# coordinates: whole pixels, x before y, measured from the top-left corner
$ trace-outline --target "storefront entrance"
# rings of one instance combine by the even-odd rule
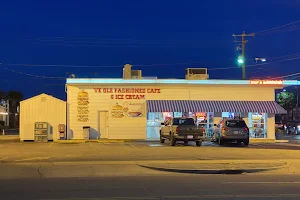
[[[108,138],[108,111],[99,111],[98,114],[98,128],[99,136],[102,140],[104,137],[104,139]]]
[[[162,123],[168,118],[177,118],[179,117],[194,118],[197,125],[198,126],[202,126],[205,128],[207,136],[213,135],[212,134],[214,123],[214,113],[212,112],[149,112],[147,115],[147,139],[159,139],[160,135],[160,129],[162,125],[160,124]]]
[[[161,123],[165,121],[166,118],[181,117],[190,117],[194,118],[197,125],[205,127],[207,138],[211,138],[214,130],[214,125],[220,122],[222,118],[233,118],[240,117],[244,119],[250,130],[250,138],[271,138],[275,131],[270,129],[275,126],[275,122],[271,116],[280,113],[287,113],[284,109],[274,101],[212,101],[190,100],[147,100],[147,139],[158,139]],[[191,111],[189,112],[179,112],[181,111]]]

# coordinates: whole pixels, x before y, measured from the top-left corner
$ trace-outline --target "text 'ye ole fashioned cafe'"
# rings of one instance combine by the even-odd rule
[[[299,81],[293,80],[224,80],[208,79],[207,69],[194,69],[190,68],[186,70],[185,79],[158,79],[154,77],[149,78],[141,76],[141,70],[132,70],[130,65],[125,65],[123,71],[123,78],[116,79],[98,78],[92,78],[88,79],[80,78],[73,78],[67,79],[66,87],[67,95],[67,131],[68,139],[84,139],[83,127],[90,126],[90,139],[159,139],[159,132],[162,124],[167,118],[182,117],[193,117],[196,123],[205,127],[206,137],[211,137],[214,125],[219,123],[223,117],[232,118],[238,116],[243,118],[249,127],[251,138],[258,138],[275,139],[275,114],[285,114],[286,112],[275,100],[275,89],[281,89],[285,86],[294,85],[300,85]]]
[[[94,91],[97,93],[107,93],[111,94],[111,99],[145,99],[145,94],[148,93],[160,93],[160,89],[156,89],[150,88],[147,89],[143,88],[94,88]]]

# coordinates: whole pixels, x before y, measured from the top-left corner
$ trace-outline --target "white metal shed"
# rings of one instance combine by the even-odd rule
[[[66,102],[49,95],[45,94],[41,94],[36,96],[20,102],[20,141],[29,140],[34,140],[34,126],[35,122],[48,122],[50,126],[51,134],[52,138],[47,138],[50,140],[59,140],[58,124],[66,124]]]

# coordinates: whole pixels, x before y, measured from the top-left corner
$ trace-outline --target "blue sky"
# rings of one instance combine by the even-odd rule
[[[236,58],[238,54],[232,34],[259,32],[295,21],[300,20],[300,3],[296,0],[279,0],[247,1],[229,0],[225,1],[209,0],[153,0],[149,1],[135,0],[110,0],[86,1],[68,0],[60,1],[53,0],[49,1],[1,1],[0,24],[0,55],[1,69],[0,78],[1,90],[19,89],[27,98],[44,92],[62,99],[66,99],[64,89],[65,77],[72,73],[79,77],[122,77],[122,65],[129,63],[133,64],[135,69],[143,69],[143,76],[156,76],[160,78],[184,78],[185,68],[192,67],[207,67],[211,78],[222,79],[241,79],[241,69],[236,66]],[[258,66],[247,67],[247,78],[260,77],[276,77],[299,72],[300,54],[292,55],[300,52],[300,41],[299,37],[300,29],[296,28],[292,31],[274,32],[270,31],[263,34],[258,34],[253,38],[249,38],[246,47],[247,65],[255,65],[254,57],[266,57],[270,64]],[[226,68],[230,69],[213,70],[213,68]],[[290,26],[299,26],[300,22]],[[62,77],[60,79],[48,77]]]

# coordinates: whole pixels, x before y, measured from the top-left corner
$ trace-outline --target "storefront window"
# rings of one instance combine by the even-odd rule
[[[222,112],[222,118],[238,118],[242,116],[241,113],[237,112],[236,113],[232,112]]]
[[[250,137],[253,138],[267,138],[267,113],[249,113],[248,116],[249,123],[248,124],[249,129],[250,133]]]
[[[159,112],[149,112],[147,115],[147,139],[155,139],[159,138],[159,133],[162,121],[163,122],[164,122],[164,118],[163,113]]]

